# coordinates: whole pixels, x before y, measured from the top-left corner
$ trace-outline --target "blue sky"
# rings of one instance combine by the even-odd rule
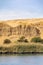
[[[4,20],[13,19],[20,19],[23,18],[21,19],[26,18],[43,18],[43,0],[0,0],[0,20]]]

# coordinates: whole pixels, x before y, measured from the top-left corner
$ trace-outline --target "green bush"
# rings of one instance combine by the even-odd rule
[[[26,37],[22,36],[18,41],[19,42],[28,42],[28,40],[24,38]]]
[[[8,44],[12,42],[8,39],[5,39],[4,42],[6,44]]]
[[[37,42],[35,43],[39,42],[42,42],[42,39],[39,37],[35,37],[31,39],[31,42]]]

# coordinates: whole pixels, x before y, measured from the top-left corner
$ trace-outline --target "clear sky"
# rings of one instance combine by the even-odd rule
[[[40,18],[38,17],[43,18],[43,0],[0,0],[0,20],[13,19],[28,18]]]

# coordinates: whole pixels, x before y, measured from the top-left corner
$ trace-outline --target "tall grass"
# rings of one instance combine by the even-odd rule
[[[12,46],[8,47],[0,47],[0,52],[4,52],[2,53],[7,52],[14,52],[18,53],[31,52],[43,52],[43,45],[37,44],[33,43],[35,44],[31,44],[27,43],[24,45],[23,43],[21,44],[19,43]]]

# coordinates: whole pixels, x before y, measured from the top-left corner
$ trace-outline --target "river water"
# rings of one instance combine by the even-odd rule
[[[9,55],[5,56],[3,55],[1,56],[0,57],[0,65],[43,65],[43,55]]]

